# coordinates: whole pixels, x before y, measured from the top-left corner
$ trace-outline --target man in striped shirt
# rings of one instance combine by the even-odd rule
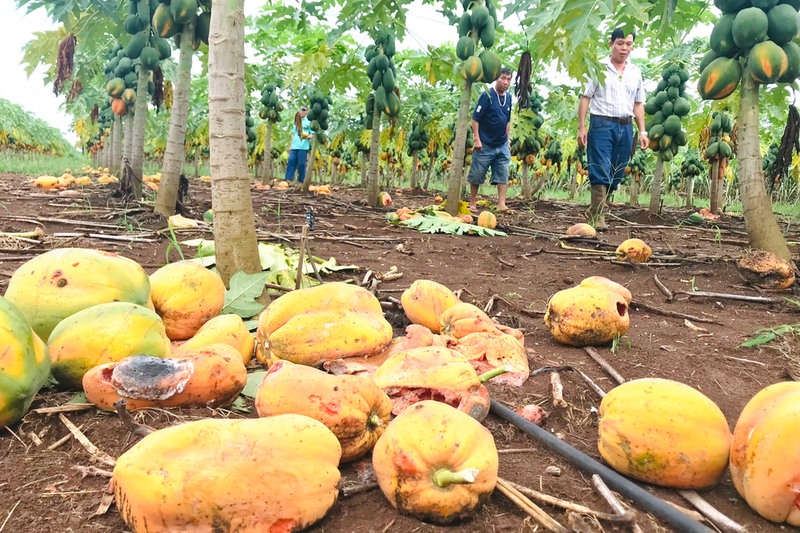
[[[633,31],[627,37],[622,28],[616,28],[610,35],[610,56],[601,63],[607,68],[600,75],[606,80],[589,81],[582,94],[578,112],[579,127],[577,140],[579,145],[587,147],[587,160],[591,192],[591,204],[586,214],[597,230],[607,229],[604,216],[607,198],[616,189],[622,178],[633,148],[633,119],[637,122],[641,150],[648,148],[649,141],[644,125],[644,109],[645,93],[640,69],[628,60],[635,38]],[[591,113],[590,126],[588,133],[585,125],[587,110]]]

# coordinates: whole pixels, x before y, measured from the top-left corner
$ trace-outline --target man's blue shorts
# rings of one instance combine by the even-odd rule
[[[484,145],[481,150],[472,152],[472,162],[469,173],[467,178],[467,182],[473,185],[482,185],[485,181],[487,171],[491,167],[492,171],[490,185],[504,184],[508,184],[509,165],[511,159],[510,150],[507,142],[497,147],[491,147]]]

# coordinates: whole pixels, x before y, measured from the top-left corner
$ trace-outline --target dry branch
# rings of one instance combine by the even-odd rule
[[[621,503],[614,494],[607,486],[599,475],[595,474],[592,477],[593,483],[597,491],[604,497],[616,514],[622,514],[630,511],[631,510],[626,511],[625,507]],[[632,525],[632,529],[634,533],[643,533],[643,532],[640,526],[634,522]]]
[[[40,408],[31,410],[30,413],[43,414],[53,414],[67,412],[72,412],[88,410],[96,407],[90,403],[78,403],[68,404],[70,403],[53,407]]]
[[[592,516],[602,520],[617,522],[632,522],[637,514],[632,510],[625,510],[619,511],[615,510],[615,514],[611,514],[597,511],[579,504],[557,498],[549,495],[512,482],[505,480],[507,484],[529,498],[533,498],[541,502],[575,512]]]
[[[561,381],[560,376],[557,372],[551,372],[550,377],[551,388],[553,399],[553,406],[556,408],[564,408],[568,407],[568,403],[564,400],[563,395],[563,385]]]
[[[687,319],[697,322],[720,324],[718,320],[694,316],[694,315],[685,314],[677,312],[665,310],[637,301],[631,301],[631,307],[641,308],[640,309],[672,318]]]
[[[59,414],[60,419],[67,427],[72,434],[90,454],[96,460],[101,463],[114,467],[116,464],[116,460],[104,452],[100,450],[83,434],[81,430],[62,414]]]
[[[677,490],[679,494],[696,508],[713,523],[726,533],[747,533],[747,529],[729,518],[717,510],[701,497],[697,492],[690,490]]]
[[[619,384],[625,383],[626,380],[599,354],[595,348],[586,346],[584,349],[589,356],[593,359]]]
[[[689,298],[694,297],[703,297],[725,299],[757,303],[782,303],[783,300],[765,297],[741,295],[725,293],[721,293],[701,291],[680,291],[675,294],[683,294],[688,296]]]
[[[670,290],[661,282],[656,273],[654,273],[654,281],[659,290],[666,296],[669,301],[672,301],[674,296]]]
[[[502,479],[498,477],[497,486],[498,490],[514,503],[522,510],[547,530],[556,533],[569,533],[569,530],[556,521],[519,491]]]
[[[128,430],[133,434],[144,437],[156,431],[154,428],[135,422],[127,408],[127,403],[125,399],[121,398],[114,403],[114,405],[120,419]]]

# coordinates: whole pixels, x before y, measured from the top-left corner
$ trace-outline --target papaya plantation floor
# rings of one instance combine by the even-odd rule
[[[282,243],[277,234],[295,244],[309,206],[314,208],[317,223],[312,244],[314,255],[360,266],[359,271],[334,274],[326,280],[351,279],[360,284],[369,270],[382,274],[395,265],[403,277],[377,285],[380,300],[398,297],[416,279],[432,279],[462,292],[461,299],[483,307],[496,294],[490,315],[503,324],[523,329],[531,370],[551,365],[569,365],[586,373],[607,392],[616,384],[583,350],[556,344],[542,321],[548,297],[592,275],[603,275],[628,287],[633,295],[630,330],[614,347],[604,346],[598,350],[625,379],[657,377],[682,381],[700,390],[720,406],[732,429],[746,402],[765,386],[800,375],[800,357],[792,335],[756,348],[739,347],[756,329],[800,322],[797,306],[789,303],[753,303],[678,294],[669,302],[654,282],[654,274],[674,293],[696,290],[772,297],[780,301],[793,293],[765,293],[746,285],[738,276],[735,260],[747,246],[743,219],[724,216],[716,227],[680,225],[690,211],[670,208],[659,217],[650,217],[644,208],[613,207],[609,230],[597,240],[564,241],[570,250],[553,238],[581,219],[582,206],[546,201],[510,201],[518,213],[498,216],[500,228],[514,226],[508,237],[429,235],[385,223],[385,213],[402,206],[417,208],[432,204],[436,192],[395,192],[392,208],[365,208],[362,190],[336,186],[331,196],[303,195],[298,189],[253,190],[254,211],[262,241]],[[93,518],[108,483],[105,477],[85,476],[75,467],[98,466],[74,437],[57,444],[70,433],[57,414],[29,413],[22,423],[0,432],[0,525],[4,533],[124,532],[128,530],[115,507]],[[146,204],[122,204],[110,198],[113,185],[80,191],[73,197],[36,191],[24,176],[0,174],[0,230],[8,233],[43,228],[43,245],[0,236],[0,287],[4,291],[12,272],[30,257],[57,246],[98,247],[139,261],[150,273],[164,263],[170,239],[154,232],[167,226]],[[324,519],[308,530],[314,532],[491,533],[536,531],[536,524],[498,491],[468,520],[447,527],[432,525],[397,513],[377,488],[341,497]],[[610,513],[607,503],[592,489],[591,477],[492,414],[484,422],[494,435],[498,448],[523,450],[500,455],[500,477],[557,497]],[[598,461],[597,436],[599,397],[574,372],[561,373],[567,408],[553,408],[548,374],[533,375],[520,389],[489,383],[490,396],[515,409],[534,403],[549,413],[544,428]],[[63,413],[102,451],[116,458],[141,438],[130,433],[115,414],[93,410]],[[719,484],[702,495],[715,507],[753,532],[785,530],[758,517],[738,495],[727,472]],[[156,429],[204,417],[255,417],[252,400],[246,400],[250,412],[202,409],[152,409],[136,413],[136,419]],[[644,239],[662,259],[637,267],[613,262],[611,256],[592,254],[582,250],[610,251],[630,236]],[[191,179],[188,218],[200,219],[210,205],[210,185]],[[372,478],[369,458],[342,467],[343,487],[361,486]],[[33,403],[33,409],[66,404],[76,393],[44,389]],[[673,531],[662,522],[641,510],[637,521],[645,532]],[[403,335],[407,321],[401,310],[386,310],[397,335]],[[690,507],[676,492],[647,486],[656,496],[685,507]],[[214,238],[206,229],[178,231],[178,239]],[[651,308],[713,320],[710,324],[667,316]],[[566,512],[548,505],[541,506],[564,525]],[[631,531],[629,526],[602,522],[605,531]],[[169,251],[171,261],[180,260],[175,248]],[[557,466],[558,476],[545,471]],[[790,232],[788,240],[800,240]]]

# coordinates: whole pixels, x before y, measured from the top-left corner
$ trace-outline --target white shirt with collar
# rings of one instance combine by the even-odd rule
[[[606,80],[605,85],[591,80],[586,84],[582,95],[591,99],[590,106],[591,115],[621,118],[634,117],[633,111],[634,103],[645,102],[645,93],[640,69],[630,61],[626,60],[626,65],[622,77],[609,57],[601,62],[606,68]]]

